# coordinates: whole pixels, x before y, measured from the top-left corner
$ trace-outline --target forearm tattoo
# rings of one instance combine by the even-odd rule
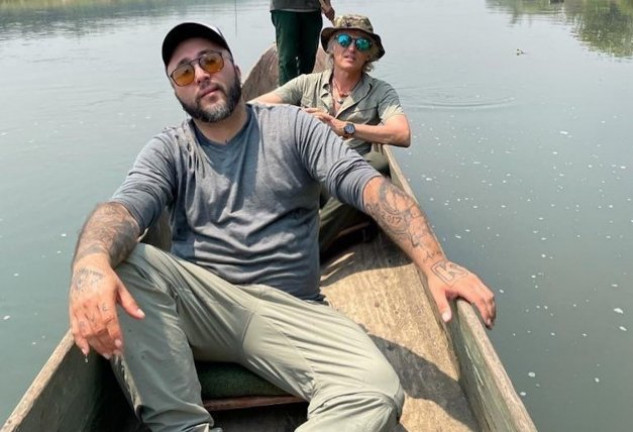
[[[98,206],[88,219],[81,231],[77,245],[73,262],[77,262],[86,256],[98,253],[104,253],[109,256],[112,267],[116,266],[129,254],[136,244],[140,231],[139,227],[135,220],[122,205],[115,203],[106,203]]]
[[[385,232],[400,245],[412,250],[421,249],[424,255],[423,263],[444,255],[428,224],[426,216],[422,210],[413,199],[400,189],[385,180],[381,182],[379,187],[378,200],[374,202],[369,202],[365,205],[367,213],[374,218]]]

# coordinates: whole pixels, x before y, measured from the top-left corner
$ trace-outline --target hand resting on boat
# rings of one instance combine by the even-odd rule
[[[87,357],[91,346],[100,354],[109,359],[113,355],[120,355],[123,347],[123,339],[117,315],[117,302],[131,316],[138,319],[144,318],[144,312],[140,309],[113,269],[123,260],[136,245],[140,230],[135,220],[121,204],[107,203],[97,207],[84,227],[73,262],[69,301],[70,327],[76,344]]]
[[[423,272],[443,320],[448,323],[452,316],[449,300],[461,297],[477,307],[486,326],[492,329],[496,315],[496,307],[493,293],[475,274],[447,259],[432,230],[423,211],[413,199],[386,179],[382,177],[376,177],[368,182],[363,192],[365,210],[412,260]]]

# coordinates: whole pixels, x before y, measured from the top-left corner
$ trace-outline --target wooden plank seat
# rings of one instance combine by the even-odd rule
[[[217,411],[296,403],[305,402],[300,398],[288,393],[267,381],[240,365],[233,363],[211,362],[197,362],[196,367],[202,390],[202,397],[205,408],[212,412]]]

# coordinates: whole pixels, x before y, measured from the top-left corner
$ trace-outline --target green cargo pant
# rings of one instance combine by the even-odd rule
[[[321,200],[324,204],[320,211],[319,247],[321,255],[324,255],[332,245],[341,231],[345,229],[361,223],[365,221],[372,221],[369,216],[353,207],[343,203],[331,197],[322,194]],[[387,160],[383,153],[378,151],[373,150],[363,155],[366,161],[383,175],[389,176],[389,165]]]
[[[279,86],[300,75],[311,73],[314,67],[322,23],[322,16],[320,10],[309,12],[297,12],[282,10],[272,10],[271,19],[275,27],[279,67]]]
[[[297,431],[346,432],[389,431],[395,426],[402,410],[404,395],[396,373],[386,359],[360,327],[327,305],[304,301],[271,287],[261,285],[235,286],[196,265],[179,259],[152,246],[139,244],[127,260],[117,267],[117,273],[147,316],[142,320],[135,320],[120,309],[119,317],[124,337],[124,353],[113,362],[115,373],[128,395],[137,415],[154,431],[206,431],[213,423],[210,414],[203,408],[194,360],[236,362],[288,392],[309,401],[308,420]]]

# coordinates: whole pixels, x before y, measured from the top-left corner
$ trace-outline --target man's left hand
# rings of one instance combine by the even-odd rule
[[[452,318],[452,314],[449,301],[454,299],[460,297],[477,307],[485,324],[490,330],[494,325],[496,314],[496,306],[494,296],[492,292],[477,276],[466,269],[448,260],[442,260],[432,265],[431,270],[427,275],[428,284],[438,308],[444,322],[448,322]]]

